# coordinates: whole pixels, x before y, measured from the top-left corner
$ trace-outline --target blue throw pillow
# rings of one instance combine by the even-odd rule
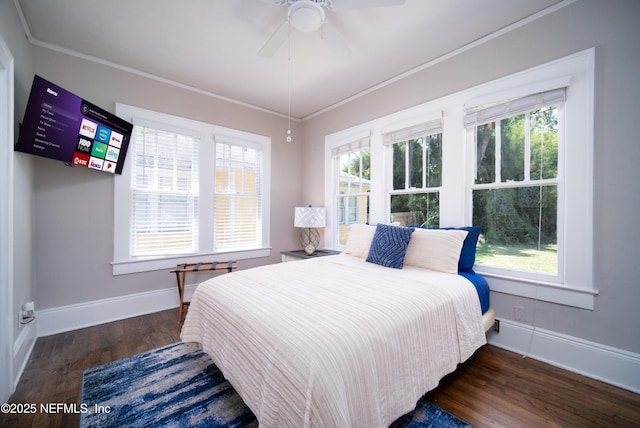
[[[378,224],[375,231],[366,261],[387,267],[401,269],[409,240],[414,230],[412,227],[403,227]]]
[[[468,232],[467,236],[464,241],[458,265],[458,272],[469,272],[473,273],[473,266],[475,263],[476,249],[477,243],[481,230],[481,226],[472,226],[468,227],[450,228],[448,229],[463,230]]]

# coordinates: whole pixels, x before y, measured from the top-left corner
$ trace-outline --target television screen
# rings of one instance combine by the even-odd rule
[[[84,167],[117,174],[121,174],[133,128],[132,124],[112,114],[36,75],[34,79],[19,137],[14,149],[21,152],[58,160],[75,166]]]

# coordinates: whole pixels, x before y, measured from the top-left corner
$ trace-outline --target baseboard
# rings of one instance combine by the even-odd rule
[[[490,329],[487,337],[488,343],[561,368],[573,372],[640,394],[640,355],[592,342],[550,331],[506,320],[500,320],[499,334]]]
[[[175,287],[89,302],[42,310],[36,312],[36,318],[38,322],[37,336],[42,337],[106,323],[147,314],[153,313],[178,307],[178,293]],[[189,301],[197,285],[186,285],[185,290],[185,300]]]
[[[15,390],[23,372],[28,362],[37,338],[37,325],[35,320],[21,327],[19,333],[14,342],[13,369],[14,367],[13,380],[13,390]]]

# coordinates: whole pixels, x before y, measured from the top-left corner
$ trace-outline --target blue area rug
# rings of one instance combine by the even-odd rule
[[[193,344],[178,343],[86,370],[83,374],[80,428],[136,427],[258,427],[257,419],[206,354]],[[423,399],[419,402],[415,411],[401,418],[393,424],[393,428],[456,427],[472,427],[461,420]]]

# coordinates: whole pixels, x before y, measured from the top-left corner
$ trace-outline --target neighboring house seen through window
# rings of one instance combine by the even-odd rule
[[[162,256],[177,254],[192,254],[197,252],[198,246],[199,181],[198,172],[198,138],[141,126],[135,126],[128,161],[132,163],[131,186],[132,197],[130,251],[131,257]]]
[[[344,246],[348,233],[348,225],[355,223],[367,223],[369,210],[369,195],[371,188],[370,148],[368,139],[362,139],[337,147],[332,153],[333,172],[336,176],[334,197],[337,208],[338,241]]]

